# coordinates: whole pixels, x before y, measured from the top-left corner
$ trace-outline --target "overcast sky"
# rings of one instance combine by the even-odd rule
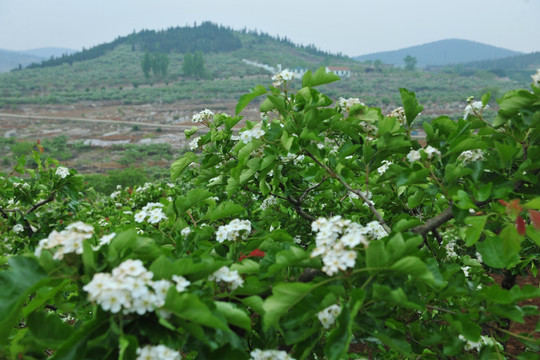
[[[0,49],[23,50],[44,47],[62,47],[78,50],[100,44],[142,29],[160,30],[168,27],[191,25],[195,22],[210,21],[237,29],[256,29],[273,35],[286,36],[296,43],[315,45],[323,50],[354,56],[381,51],[393,50],[444,39],[455,38],[471,40],[526,53],[540,50],[540,0],[323,0],[99,0],[0,0]]]

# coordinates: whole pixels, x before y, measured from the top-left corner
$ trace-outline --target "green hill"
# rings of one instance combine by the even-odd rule
[[[416,92],[420,102],[431,109],[423,112],[426,116],[442,113],[461,112],[467,97],[473,95],[478,97],[487,91],[492,92],[494,100],[498,94],[513,89],[528,86],[531,77],[517,81],[502,78],[493,73],[475,71],[465,74],[457,73],[450,69],[433,72],[408,71],[398,67],[386,66],[376,63],[361,63],[351,58],[323,51],[312,45],[304,46],[296,45],[286,38],[273,37],[267,34],[244,29],[239,31],[209,23],[203,23],[198,26],[172,28],[160,31],[144,30],[80,52],[47,60],[18,71],[0,74],[0,108],[15,108],[20,104],[66,104],[103,101],[114,105],[174,103],[178,101],[188,101],[192,104],[206,104],[215,100],[234,101],[258,84],[271,84],[270,77],[280,68],[315,70],[323,66],[341,66],[350,68],[351,76],[333,84],[326,85],[324,91],[335,98],[341,97],[358,97],[367,105],[380,107],[387,112],[401,104],[398,88],[404,87]],[[145,77],[142,67],[142,61],[147,53],[166,54],[168,61],[167,73]],[[187,52],[201,52],[204,64],[204,72],[196,76],[184,73],[184,65]]]
[[[480,43],[466,40],[456,39],[447,39],[416,46],[409,47],[393,51],[381,52],[353,57],[359,61],[372,61],[379,60],[386,64],[392,64],[396,66],[404,66],[404,58],[409,55],[417,58],[417,67],[438,66],[484,60],[501,58],[520,54],[521,53],[509,50]]]

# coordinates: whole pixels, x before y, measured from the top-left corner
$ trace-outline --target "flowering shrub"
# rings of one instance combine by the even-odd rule
[[[339,78],[322,69],[304,74],[301,85],[288,73],[279,74],[269,88],[259,86],[240,98],[234,116],[203,111],[192,120],[208,130],[199,134],[196,127],[186,131],[193,148],[172,164],[170,183],[149,183],[137,188],[120,188],[103,198],[83,194],[79,176],[73,168],[65,172],[53,160],[42,162],[39,142],[32,153],[37,168],[27,168],[23,158],[11,174],[2,174],[0,190],[2,269],[0,273],[0,358],[107,359],[336,359],[366,357],[390,359],[419,358],[434,359],[511,358],[534,359],[539,349],[534,324],[527,333],[516,333],[511,326],[538,316],[538,309],[522,302],[540,297],[538,287],[516,284],[516,276],[537,276],[540,240],[540,87],[509,92],[499,100],[499,109],[493,122],[484,119],[488,95],[477,105],[470,100],[466,119],[452,120],[444,116],[424,123],[426,146],[411,137],[411,124],[422,110],[413,93],[400,88],[403,108],[386,115],[354,98],[335,102],[315,88]],[[260,122],[249,122],[237,133],[242,110],[258,96],[266,96],[259,109],[265,114]]]

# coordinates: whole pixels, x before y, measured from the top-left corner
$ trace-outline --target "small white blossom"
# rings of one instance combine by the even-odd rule
[[[240,133],[240,140],[245,143],[249,143],[253,139],[258,139],[263,136],[265,132],[261,127],[261,123],[257,123],[259,124],[254,125],[252,129],[246,130]]]
[[[256,349],[250,352],[251,357],[250,360],[295,360],[291,356],[286,353],[288,352],[277,350],[266,350]]]
[[[192,283],[183,277],[176,275],[174,275],[173,274],[172,279],[176,284],[176,289],[178,292],[182,292]]]
[[[192,120],[192,122],[206,122],[212,119],[213,119],[214,113],[208,109],[204,109],[204,110],[200,112],[197,114],[193,115]]]
[[[12,231],[13,229],[13,232],[17,234],[23,232],[24,230],[24,229],[23,225],[19,224],[15,224],[17,225],[14,225]]]
[[[418,161],[421,159],[420,152],[417,150],[411,150],[406,156],[410,163],[414,162]]]
[[[83,250],[82,242],[86,239],[92,238],[94,229],[91,225],[85,224],[79,221],[70,225],[60,232],[53,230],[48,237],[39,241],[34,253],[36,257],[40,257],[43,250],[46,249],[54,249],[53,259],[59,260],[63,259],[64,255],[70,253],[82,254]]]
[[[341,308],[339,305],[335,304],[326,308],[318,313],[317,316],[324,328],[327,329],[334,324],[337,317],[341,312]]]
[[[147,345],[142,348],[138,348],[136,352],[137,356],[136,360],[180,360],[181,356],[179,352],[169,348],[164,345],[150,346],[152,345]]]
[[[388,117],[392,117],[397,119],[402,125],[405,125],[406,123],[406,116],[405,111],[403,107],[399,107],[395,109],[389,114],[388,113]]]
[[[265,210],[270,207],[274,205],[277,205],[278,201],[277,200],[274,196],[269,196],[264,200],[260,206],[261,211],[262,210]]]
[[[230,270],[229,267],[224,266],[209,276],[209,281],[224,282],[230,285],[230,289],[234,291],[236,289],[243,286],[243,280],[239,275],[237,270]]]
[[[463,163],[467,163],[475,161],[480,161],[484,159],[484,154],[482,150],[480,149],[477,149],[473,150],[468,150],[464,151],[459,155],[458,159],[463,161]]]
[[[472,97],[470,97],[466,100],[470,103],[465,107],[464,112],[464,114],[463,119],[466,120],[470,114],[477,114],[482,112],[484,108],[486,108],[490,106],[488,104],[484,107],[482,102],[480,101],[473,101]]]
[[[251,231],[251,224],[249,220],[233,219],[229,224],[220,226],[216,233],[216,239],[220,244],[226,240],[231,241],[246,239],[249,235]]]
[[[189,145],[190,149],[191,150],[195,150],[199,147],[198,143],[201,138],[202,137],[195,137],[195,138],[191,140]]]
[[[271,77],[273,81],[273,86],[279,86],[284,82],[292,80],[294,77],[294,73],[287,69],[286,69]]]
[[[383,160],[381,165],[378,169],[377,167],[377,173],[378,171],[379,175],[383,175],[389,168],[393,163],[387,160]]]
[[[110,198],[113,199],[120,195],[121,193],[121,191],[116,191],[110,194]]]
[[[61,167],[56,168],[56,170],[55,175],[56,175],[63,179],[70,175],[70,174],[69,170],[65,167],[59,166]]]
[[[342,112],[348,112],[352,106],[359,104],[364,105],[358,98],[350,98],[346,99],[342,97],[340,97],[338,101],[338,105]]]
[[[181,230],[181,235],[185,237],[188,236],[191,232],[192,231],[190,227],[185,227],[185,228]]]

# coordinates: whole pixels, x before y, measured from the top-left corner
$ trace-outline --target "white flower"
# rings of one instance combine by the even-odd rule
[[[540,87],[540,69],[537,69],[537,72],[533,75],[531,75],[532,81],[533,81],[532,85],[536,87]]]
[[[36,257],[40,257],[43,250],[46,249],[54,249],[53,259],[59,260],[63,259],[64,255],[70,253],[82,254],[83,250],[82,242],[86,239],[93,237],[94,228],[91,226],[78,221],[66,227],[66,229],[58,233],[55,229],[49,234],[48,238],[40,240],[36,248],[34,253]]]
[[[237,270],[230,270],[230,268],[224,266],[209,276],[209,281],[224,282],[228,283],[233,291],[239,287],[243,287],[243,280],[239,275]]]
[[[205,109],[197,114],[195,114],[192,118],[192,122],[202,122],[200,123],[213,119],[214,113],[208,109]]]
[[[393,163],[387,160],[383,160],[381,165],[378,169],[377,167],[377,173],[378,171],[379,175],[383,175],[389,168]]]
[[[473,150],[468,150],[464,151],[459,155],[458,159],[463,161],[463,163],[467,163],[475,161],[480,161],[484,159],[484,154],[482,150],[480,149],[477,149]]]
[[[139,223],[143,222],[147,215],[146,211],[139,211],[139,212],[135,214],[134,218],[135,222]]]
[[[191,232],[192,231],[190,227],[187,227],[181,230],[181,235],[185,237],[189,235]]]
[[[254,125],[252,129],[246,130],[240,133],[240,140],[246,144],[250,142],[253,138],[258,139],[263,136],[265,132],[261,127],[261,123],[257,123],[259,124]]]
[[[173,274],[172,279],[176,284],[176,289],[178,292],[182,292],[191,284],[188,280],[181,276],[174,275]]]
[[[142,348],[138,348],[136,352],[138,356],[137,356],[136,360],[180,360],[181,356],[179,352],[169,348],[164,345],[150,346],[152,345],[147,345]]]
[[[471,98],[468,99],[469,104],[465,107],[463,119],[466,120],[470,114],[476,114],[480,112],[484,109],[483,103],[480,101],[474,101],[473,102]],[[485,108],[489,107],[487,104]]]
[[[421,159],[420,152],[417,150],[411,150],[406,156],[410,163],[415,162]]]
[[[406,124],[406,116],[405,111],[403,107],[399,107],[395,109],[389,114],[388,113],[388,117],[392,117],[398,119],[398,120],[402,125]]]
[[[110,198],[113,199],[117,197],[117,196],[121,194],[121,191],[116,191],[110,194]]]
[[[441,155],[441,152],[437,149],[433,147],[430,145],[428,145],[424,150],[427,154],[429,159],[430,159],[435,155],[437,155],[440,159]]]
[[[275,197],[271,195],[264,200],[260,206],[260,208],[261,210],[265,210],[270,207],[277,204],[278,203],[276,198]]]
[[[338,101],[338,105],[342,112],[348,112],[353,105],[359,104],[364,105],[358,98],[350,98],[346,99],[342,97],[340,97]]]
[[[194,137],[196,138],[192,139],[189,145],[189,146],[191,150],[195,150],[199,147],[198,143],[201,138],[202,137]]]
[[[335,304],[326,308],[318,313],[317,316],[324,328],[327,329],[334,324],[337,317],[341,312],[341,308],[339,305]]]
[[[106,245],[110,244],[111,240],[116,236],[116,232],[115,234],[114,232],[107,235],[105,235],[98,240],[100,245]]]
[[[251,231],[251,224],[249,220],[233,219],[229,224],[220,226],[216,233],[216,240],[220,243],[226,240],[233,241],[244,239],[246,239],[249,235]]]
[[[56,168],[56,170],[55,175],[56,175],[63,179],[70,175],[70,174],[69,170],[65,167],[59,166],[61,167]]]
[[[273,85],[276,86],[280,86],[283,82],[292,80],[294,77],[294,73],[293,73],[287,69],[285,69],[279,73],[273,76],[272,75]]]
[[[17,225],[14,225],[12,231],[13,229],[13,232],[17,234],[23,232],[24,230],[24,229],[23,225],[19,224],[15,224]]]

